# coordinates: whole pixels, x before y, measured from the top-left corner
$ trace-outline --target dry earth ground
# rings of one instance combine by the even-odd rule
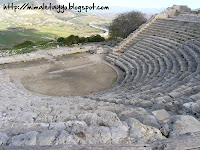
[[[100,55],[92,55],[88,53],[79,53],[77,54],[72,54],[53,58],[27,62],[23,62],[11,64],[1,65],[0,68],[3,69],[7,69],[7,71],[11,76],[11,78],[20,78],[22,83],[26,89],[36,93],[53,96],[81,96],[101,91],[108,88],[116,81],[117,75],[115,71],[110,67],[103,63]]]

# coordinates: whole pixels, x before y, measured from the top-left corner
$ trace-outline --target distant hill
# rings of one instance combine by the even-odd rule
[[[164,8],[159,8],[161,9],[153,8],[140,8],[140,9],[132,7],[119,7],[115,6],[117,7],[110,7],[109,13],[107,12],[94,12],[92,13],[102,15],[112,18],[114,18],[121,13],[126,12],[133,11],[133,10],[137,11],[141,11],[141,12],[146,14],[147,18],[149,18],[154,14],[162,12],[162,11],[166,9]]]
[[[65,11],[65,13],[58,13],[55,11],[33,10],[16,10],[16,13],[12,10],[6,10],[0,9],[0,50],[6,48],[11,48],[15,45],[23,42],[27,40],[30,40],[34,42],[41,41],[50,40],[55,39],[59,37],[66,37],[72,34],[82,36],[89,36],[93,34],[100,34],[104,32],[100,29],[92,28],[88,23],[95,22],[99,22],[106,23],[110,20],[106,17],[98,16],[93,14],[87,13],[80,13],[72,11]],[[2,4],[12,2],[20,4],[31,2],[33,0],[1,0],[0,3]],[[45,2],[47,4],[48,2],[57,3],[57,0],[34,0],[34,4]]]
[[[200,8],[198,8],[193,11],[199,11],[200,9]]]

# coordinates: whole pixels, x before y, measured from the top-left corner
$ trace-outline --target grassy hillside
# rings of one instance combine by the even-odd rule
[[[105,17],[95,15],[88,13],[80,13],[71,11],[67,11],[64,13],[59,13],[52,11],[47,11],[31,10],[27,11],[23,10],[15,12],[12,10],[3,10],[1,7],[0,12],[0,49],[10,48],[17,44],[27,40],[30,40],[34,42],[44,40],[56,39],[61,36],[66,37],[72,34],[83,36],[89,36],[93,34],[99,34],[104,33],[100,29],[96,29],[89,26],[88,24],[91,22],[101,21],[103,23],[111,20]]]

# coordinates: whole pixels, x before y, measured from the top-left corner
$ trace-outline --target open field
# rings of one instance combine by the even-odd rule
[[[10,11],[1,9],[0,12],[0,49],[7,48],[11,48],[18,43],[22,42],[26,40],[30,40],[34,42],[42,40],[54,40],[60,37],[66,37],[72,34],[82,36],[89,36],[93,34],[100,34],[104,32],[102,30],[90,27],[89,24],[91,22],[101,21],[102,23],[110,21],[110,19],[105,17],[89,14],[91,13],[80,13],[68,11],[63,14],[59,14],[55,12],[43,11],[19,11],[15,12],[11,10]]]

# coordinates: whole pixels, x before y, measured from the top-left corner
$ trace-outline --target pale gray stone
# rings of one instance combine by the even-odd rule
[[[45,130],[43,131],[37,135],[38,140],[37,143],[39,145],[50,145],[54,144],[54,139],[55,141],[57,134],[58,136],[58,131],[54,130]]]
[[[171,131],[170,126],[169,124],[164,124],[160,130],[164,136],[168,136],[170,131]]]
[[[182,93],[174,91],[170,93],[169,92],[169,96],[173,97],[171,98],[176,98],[182,95],[180,94]]]
[[[9,139],[9,136],[8,138],[7,134],[4,133],[0,133],[0,145],[6,145],[6,144]]]
[[[155,127],[156,128],[160,128],[161,125],[159,124],[156,118],[152,115],[143,115],[145,116],[142,115],[140,116],[139,116],[135,119],[138,119],[142,124]]]
[[[128,130],[129,130],[128,126],[123,125],[123,126],[116,127],[112,127],[110,128],[111,136],[112,144],[116,144],[120,143],[125,140],[125,139],[128,135]]]
[[[152,112],[156,119],[159,121],[163,122],[163,123],[171,120],[173,118],[171,116],[166,110],[162,109],[161,110],[157,110]]]
[[[124,121],[129,118],[135,118],[139,117],[143,115],[146,115],[147,113],[145,109],[141,107],[136,107],[138,108],[130,109],[126,110],[122,112],[119,114],[119,118],[123,121]]]
[[[100,126],[102,127],[94,126],[90,126],[90,127],[86,129],[88,130],[84,132],[86,142],[89,144],[106,144],[111,143],[111,133],[109,128],[107,127],[106,127]]]
[[[30,131],[32,132],[29,132],[25,134],[17,135],[13,137],[9,140],[9,145],[18,146],[32,145],[36,145],[38,132],[34,131]]]
[[[67,128],[66,129],[70,134],[73,133],[85,131],[87,127],[87,124],[83,121],[68,121],[67,123],[66,121],[66,126]]]
[[[70,135],[67,131],[63,130],[61,130],[61,131],[57,138],[56,137],[55,145],[68,144],[73,144],[74,145],[79,143],[80,139],[75,135]]]
[[[52,130],[65,130],[66,128],[66,123],[64,122],[59,122],[57,123],[50,123],[49,125],[49,129]]]
[[[149,126],[147,126],[139,122],[137,119],[133,118],[130,118],[126,120],[127,123],[130,128],[129,131],[129,135],[128,139],[131,141],[141,143],[146,143],[146,142],[160,139],[164,139],[166,137],[162,136],[162,135],[159,129]]]
[[[148,100],[143,100],[140,102],[140,106],[144,108],[149,107],[150,107],[154,104],[150,101]]]
[[[84,120],[86,122],[87,122],[88,125],[97,126],[114,127],[121,126],[122,124],[122,123],[118,117],[115,113],[109,111],[99,110],[97,111],[96,111],[89,113],[82,114],[78,115],[77,119]]]
[[[196,116],[200,117],[200,100],[196,101],[198,102],[194,102],[184,103],[183,105],[183,109],[185,112],[189,112],[196,115]]]
[[[193,117],[188,115],[179,115],[181,116],[176,116],[176,119],[175,117],[174,122],[172,126],[172,131],[170,133],[171,138],[173,136],[177,136],[181,134],[184,134],[188,132],[196,132],[200,131],[200,122]]]

